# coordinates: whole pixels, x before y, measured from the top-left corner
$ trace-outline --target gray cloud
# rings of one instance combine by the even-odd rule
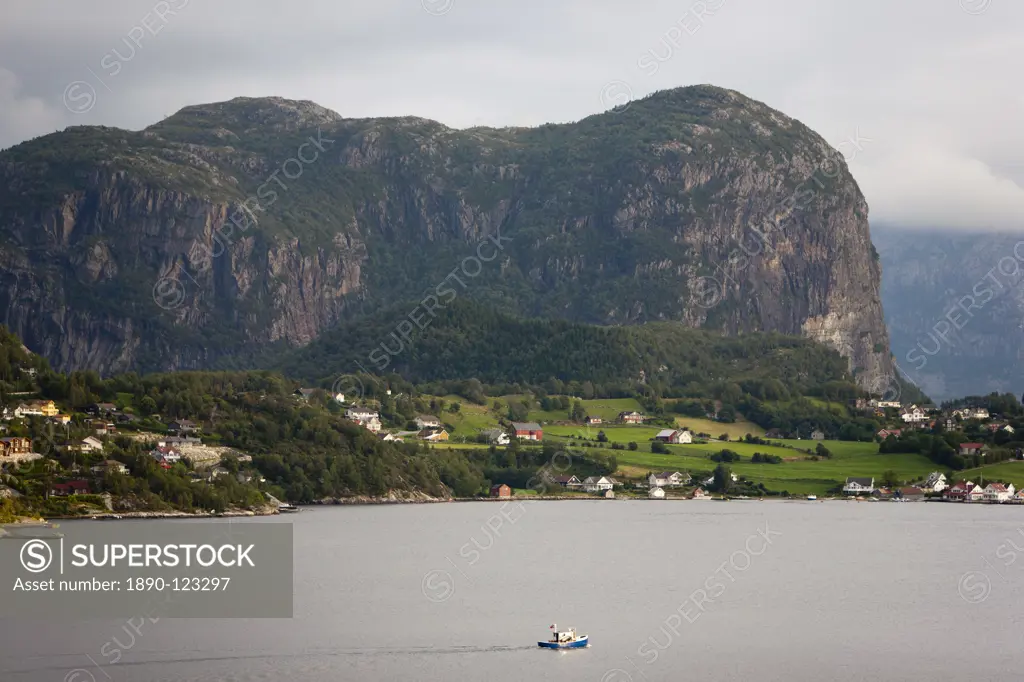
[[[417,114],[457,127],[477,125],[525,125],[576,120],[609,107],[628,91],[636,98],[660,89],[707,82],[739,90],[807,123],[836,146],[857,135],[870,139],[849,163],[872,207],[872,219],[905,226],[1024,230],[1024,97],[1015,89],[1024,48],[1024,4],[1013,0],[782,0],[771,4],[758,0],[648,0],[642,4],[608,0],[524,0],[496,4],[455,0],[378,0],[368,3],[297,0],[287,3],[252,0],[142,0],[108,0],[100,5],[38,0],[5,7],[0,43],[0,148],[74,124],[103,124],[139,129],[189,104],[247,96],[275,95],[316,101],[348,117]]]

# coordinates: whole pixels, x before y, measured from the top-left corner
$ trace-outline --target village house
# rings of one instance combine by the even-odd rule
[[[901,414],[901,419],[906,423],[916,423],[926,421],[926,415],[924,411],[916,405],[913,405]]]
[[[107,402],[97,403],[86,409],[88,413],[98,416],[109,416],[118,412],[117,405]]]
[[[75,480],[71,481],[51,484],[50,495],[62,497],[77,494],[89,494],[89,485],[87,481],[81,480]]]
[[[679,444],[687,444],[692,443],[692,433],[687,430],[679,430],[668,429],[660,431],[653,439],[664,443]]]
[[[894,494],[892,490],[884,487],[880,487],[875,491],[874,496],[881,500],[891,500]]]
[[[690,475],[681,473],[677,471],[673,472],[669,471],[661,471],[663,472],[651,473],[648,477],[648,485],[651,487],[679,487],[688,484],[691,480]]]
[[[930,492],[942,492],[949,486],[945,475],[939,472],[932,472],[927,478],[921,488]]]
[[[488,429],[481,432],[481,433],[488,443],[496,445],[508,445],[510,442],[510,437],[506,431],[499,429]]]
[[[377,433],[379,439],[385,442],[392,442],[401,441],[402,439],[389,432]]]
[[[358,407],[347,408],[345,415],[346,418],[357,423],[372,432],[376,433],[380,431],[382,427],[379,414],[377,411],[366,408]]]
[[[1015,490],[1012,484],[1005,485],[1000,483],[991,483],[984,488],[982,497],[983,501],[993,503],[1002,503],[1010,501],[1014,497]]]
[[[122,463],[115,460],[108,459],[101,463],[90,468],[94,474],[104,474],[108,472],[112,472],[124,475],[129,474],[129,469]]]
[[[870,494],[875,490],[873,478],[861,477],[848,477],[842,491],[846,494]]]
[[[70,424],[71,420],[71,416],[70,415],[58,413],[52,417],[48,418],[53,422],[60,425],[65,425]]]
[[[955,418],[951,417],[947,417],[944,421],[944,430],[949,431],[954,431],[959,429],[959,423]]]
[[[615,484],[614,480],[603,476],[595,477],[594,475],[583,480],[582,485],[583,490],[590,492],[600,492],[612,490]]]
[[[432,429],[427,428],[420,430],[417,434],[417,439],[428,442],[441,442],[449,440],[449,435],[447,431],[443,429]]]
[[[421,430],[431,428],[440,428],[442,425],[440,419],[434,416],[423,415],[419,415],[414,420],[418,430]]]
[[[640,413],[635,411],[624,411],[619,413],[618,418],[619,422],[630,424],[642,424],[644,420],[644,416]]]
[[[960,445],[959,454],[964,456],[977,455],[982,455],[986,444],[973,442],[965,442]]]
[[[899,438],[902,432],[902,429],[882,429],[877,432],[877,436],[880,440],[884,440],[890,436],[897,438]]]
[[[696,499],[694,500],[703,499],[710,499],[711,495],[704,491],[702,488],[698,487],[693,492],[691,495],[691,499]]]
[[[168,425],[168,432],[184,435],[199,432],[200,428],[194,421],[184,419],[172,421]]]
[[[212,482],[224,476],[229,476],[231,472],[221,466],[214,466],[207,471],[202,477],[207,481]]]
[[[574,475],[561,475],[555,476],[553,480],[562,487],[568,489],[577,489],[582,486],[582,482]]]
[[[774,428],[767,431],[764,438],[775,439],[785,439],[788,435],[780,429]]]
[[[29,416],[43,416],[41,410],[27,403],[24,403],[17,406],[12,413],[13,418],[23,418]]]
[[[912,486],[900,488],[893,493],[893,498],[900,499],[907,501],[920,501],[924,499],[925,495],[923,489]]]
[[[521,440],[538,441],[543,441],[543,431],[539,424],[532,422],[512,422],[512,428],[516,437]]]
[[[32,451],[32,442],[30,439],[21,437],[4,437],[0,439],[0,459],[7,457],[14,457],[20,455],[30,454]]]
[[[980,485],[974,485],[968,493],[966,500],[969,502],[980,502],[984,500],[984,488]]]
[[[810,438],[813,440],[820,441],[825,439],[825,435],[823,431],[817,429],[811,432]]]
[[[93,430],[95,435],[109,435],[116,432],[116,428],[115,424],[106,420],[91,420],[89,425]]]
[[[295,391],[296,396],[304,400],[308,400],[313,397],[318,389],[314,388],[300,388]]]
[[[589,416],[584,419],[585,424],[590,426],[603,424],[602,418],[594,416]]]
[[[950,501],[957,501],[961,502],[966,501],[972,489],[976,487],[972,481],[960,481],[943,491],[943,498]]]
[[[899,409],[901,406],[900,402],[896,401],[885,401],[874,399],[872,399],[869,403],[870,406],[884,409],[887,408]]]
[[[1024,503],[1024,488],[1020,488],[1016,493],[1013,498],[1012,502],[1019,504]]]
[[[161,464],[173,465],[181,460],[181,453],[172,447],[164,446],[159,446],[149,453],[151,457]]]
[[[649,499],[665,499],[665,492],[662,488],[658,487],[654,487],[649,490],[648,495]]]
[[[505,484],[498,484],[500,485],[495,485],[490,488],[490,496],[494,498],[510,498],[512,494],[511,488]]]

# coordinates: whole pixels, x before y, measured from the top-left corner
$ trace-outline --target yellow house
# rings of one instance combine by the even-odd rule
[[[43,401],[38,401],[32,404],[42,413],[43,416],[50,417],[54,417],[58,415],[59,411],[52,400],[47,400]]]
[[[54,421],[60,424],[65,425],[71,423],[71,416],[64,414],[58,414],[54,416]]]
[[[422,429],[417,435],[418,439],[430,442],[449,441],[449,435],[445,429]]]

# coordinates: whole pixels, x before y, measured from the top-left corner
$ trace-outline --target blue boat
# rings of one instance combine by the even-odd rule
[[[550,640],[538,642],[538,646],[542,648],[556,649],[577,648],[583,648],[588,646],[588,635],[577,635],[574,628],[570,628],[566,631],[559,631],[556,625],[552,624],[549,628],[554,631]]]

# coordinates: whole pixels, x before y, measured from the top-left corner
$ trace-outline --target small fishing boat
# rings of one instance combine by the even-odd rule
[[[817,499],[816,495],[808,495],[806,499],[809,501],[816,501]]]
[[[299,511],[298,507],[291,504],[283,503],[278,506],[278,513],[295,513]]]
[[[588,635],[577,635],[575,628],[570,628],[566,631],[559,631],[556,624],[554,624],[549,627],[553,632],[550,641],[538,641],[538,646],[544,648],[558,649],[569,648],[582,648],[588,646]]]

